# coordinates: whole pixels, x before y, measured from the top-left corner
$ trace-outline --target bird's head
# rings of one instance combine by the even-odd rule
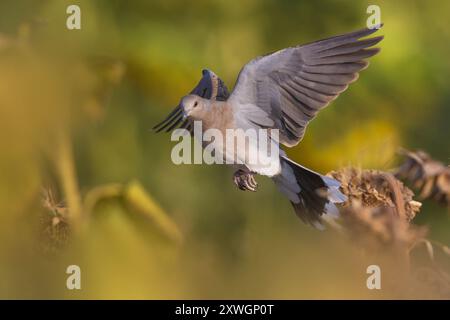
[[[196,95],[188,95],[184,97],[181,100],[180,104],[183,111],[184,118],[189,117],[193,119],[196,119],[201,120],[203,115],[206,113],[208,104],[206,99],[204,99]]]

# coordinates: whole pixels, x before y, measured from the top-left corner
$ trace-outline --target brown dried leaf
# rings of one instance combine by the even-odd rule
[[[423,151],[412,152],[406,150],[402,150],[401,153],[406,158],[404,162],[400,167],[396,169],[395,175],[400,179],[408,181],[412,186],[420,191],[420,197],[424,199],[430,198],[448,206],[450,206],[450,168],[442,163],[431,158],[428,154]]]

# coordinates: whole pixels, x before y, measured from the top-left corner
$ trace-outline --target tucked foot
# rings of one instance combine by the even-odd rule
[[[257,183],[254,177],[253,173],[244,171],[244,170],[239,169],[234,173],[233,180],[236,186],[241,190],[245,191],[247,190],[255,192],[257,188]]]

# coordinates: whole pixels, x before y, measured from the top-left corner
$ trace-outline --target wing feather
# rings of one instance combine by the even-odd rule
[[[206,99],[214,99],[222,101],[228,100],[229,92],[223,81],[212,71],[206,69],[202,71],[202,77],[195,88],[189,94],[194,94]],[[190,120],[186,118],[183,122],[182,115],[182,110],[180,106],[175,107],[165,119],[152,128],[157,132],[164,131],[169,132],[176,128],[181,128],[186,129],[192,133],[192,124]]]
[[[235,109],[236,118],[241,120],[238,126],[254,126],[267,127],[269,117],[273,122],[272,128],[280,129],[280,142],[288,146],[294,146],[301,140],[308,124],[317,114],[340,94],[347,89],[350,84],[358,79],[360,71],[364,70],[368,65],[367,59],[378,53],[380,49],[372,47],[382,40],[383,36],[361,39],[374,33],[378,29],[364,29],[358,31],[326,39],[300,46],[285,49],[254,59],[244,66],[239,75],[234,89],[228,100]]]

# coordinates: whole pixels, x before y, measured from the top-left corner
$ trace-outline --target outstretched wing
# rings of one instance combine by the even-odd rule
[[[235,87],[228,101],[233,105],[238,126],[255,126],[280,129],[280,142],[287,146],[294,146],[302,139],[307,125],[316,115],[319,111],[325,107],[358,78],[358,73],[369,65],[365,60],[379,52],[379,48],[370,48],[383,39],[383,36],[360,40],[360,39],[373,33],[378,29],[365,29],[358,31],[295,47],[287,48],[265,56],[256,58],[243,67],[240,73]]]
[[[206,69],[202,71],[202,77],[197,85],[189,94],[194,94],[206,99],[214,99],[224,101],[229,98],[229,92],[223,81],[213,72]],[[157,133],[165,129],[166,133],[178,127],[180,128],[184,128],[190,131],[192,130],[190,120],[186,119],[183,122],[182,117],[182,110],[180,106],[177,106],[165,119],[154,127],[153,128]]]

